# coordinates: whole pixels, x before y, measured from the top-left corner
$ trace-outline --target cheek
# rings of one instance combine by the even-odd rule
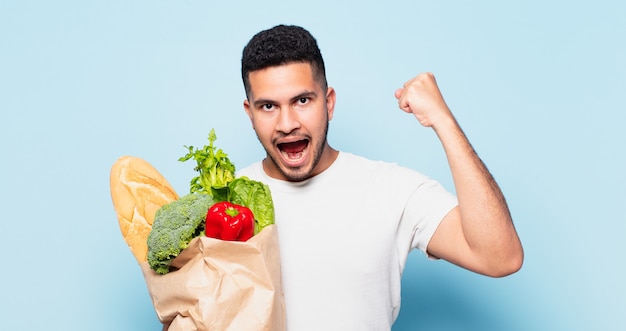
[[[252,126],[255,131],[257,135],[260,139],[265,140],[270,139],[272,134],[273,128],[271,121],[266,121],[268,120],[263,121],[258,119],[252,120]]]
[[[310,124],[315,126],[310,128],[316,131],[324,131],[327,124],[329,120],[328,114],[325,110],[321,111],[315,112],[315,114],[311,114],[311,115],[308,120],[308,123],[312,123]]]

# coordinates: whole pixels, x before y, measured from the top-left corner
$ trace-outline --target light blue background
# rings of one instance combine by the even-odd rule
[[[403,280],[403,306],[394,330],[626,330],[625,244],[626,158],[624,153],[626,112],[626,5],[619,1],[383,1],[257,1],[77,1],[0,1],[0,188],[3,268],[0,272],[3,303],[0,315],[3,330],[159,330],[139,267],[121,237],[109,194],[109,168],[118,157],[129,154],[147,159],[169,179],[179,193],[186,192],[193,170],[176,159],[185,153],[184,145],[203,145],[210,128],[216,128],[219,144],[240,168],[264,156],[241,106],[244,95],[240,77],[240,53],[252,34],[279,23],[300,24],[315,34],[325,57],[330,85],[337,89],[338,102],[328,138],[334,147],[373,158],[397,162],[428,174],[453,189],[444,154],[434,134],[398,109],[392,92],[421,71],[434,71],[450,107],[507,196],[527,256],[522,271],[505,279],[484,278],[440,261],[430,262],[419,252],[411,255]]]

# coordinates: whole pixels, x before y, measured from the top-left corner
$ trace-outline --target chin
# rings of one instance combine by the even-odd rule
[[[296,170],[292,169],[288,169],[280,168],[280,171],[287,181],[296,182],[298,182],[303,181],[312,177],[312,173],[311,169],[300,169]]]

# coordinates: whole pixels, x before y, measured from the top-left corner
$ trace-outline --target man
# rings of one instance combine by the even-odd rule
[[[433,75],[429,73],[420,74],[395,92],[400,109],[414,115],[423,126],[432,128],[439,138],[446,153],[457,193],[456,197],[444,190],[440,184],[415,171],[393,164],[370,160],[332,148],[327,140],[328,125],[333,116],[336,96],[333,88],[327,85],[323,60],[315,38],[302,27],[281,25],[256,34],[244,49],[242,59],[242,76],[246,93],[244,108],[267,155],[262,161],[251,165],[237,173],[268,184],[274,199],[282,265],[282,275],[289,330],[389,330],[399,312],[401,275],[410,250],[417,247],[433,258],[443,259],[469,270],[492,277],[501,277],[516,272],[522,265],[523,251],[504,198],[498,186],[471,146],[442,97]]]

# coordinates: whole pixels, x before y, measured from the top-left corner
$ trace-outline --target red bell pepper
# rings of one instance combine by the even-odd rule
[[[205,231],[206,236],[222,240],[239,241],[246,241],[254,235],[254,217],[252,211],[247,207],[224,201],[215,204],[209,208],[206,218]]]

